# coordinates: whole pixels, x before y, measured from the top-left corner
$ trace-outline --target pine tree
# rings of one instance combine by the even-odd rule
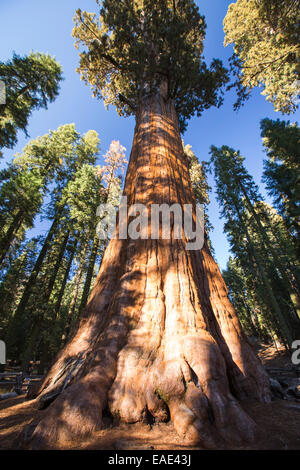
[[[48,208],[48,217],[52,222],[41,248],[16,309],[6,332],[6,340],[9,350],[16,351],[17,358],[22,360],[22,365],[26,367],[41,322],[45,312],[45,307],[41,308],[29,301],[35,297],[35,290],[39,278],[42,274],[43,267],[57,237],[64,237],[66,232],[72,230],[68,227],[69,213],[65,189],[70,181],[76,177],[76,171],[84,163],[95,163],[99,149],[99,141],[98,134],[94,131],[90,131],[81,137],[75,130],[74,124],[60,127],[59,131],[52,133],[53,139],[50,148],[46,147],[48,157],[61,162],[60,170],[57,174],[55,180],[56,184],[51,193],[51,202]],[[43,152],[37,152],[37,159],[30,159],[30,166],[40,168],[40,160],[42,160]],[[48,288],[43,284],[43,287],[46,291],[45,303],[47,303],[55,282],[55,277]],[[47,269],[53,270],[52,261]],[[51,167],[50,163],[46,163],[47,170]],[[26,158],[24,164],[26,169],[28,162]],[[68,239],[66,243],[62,242],[65,250]],[[55,273],[58,274],[59,262]],[[19,164],[23,164],[22,155]],[[59,257],[64,257],[64,250]],[[24,347],[27,351],[24,357]],[[62,161],[62,155],[66,158]],[[32,314],[36,310],[36,315]]]
[[[263,142],[267,155],[268,159],[264,161],[264,169],[263,180],[266,184],[268,192],[273,198],[276,207],[284,218],[287,226],[298,247],[298,254],[300,249],[298,242],[300,233],[300,180],[299,176],[300,168],[300,152],[299,148],[300,136],[300,130],[297,123],[293,124],[279,120],[273,121],[269,119],[265,119],[261,121],[261,134],[263,138]]]
[[[0,80],[4,81],[5,89],[5,104],[0,104],[0,151],[2,147],[13,148],[17,142],[17,130],[21,130],[27,135],[28,120],[32,112],[36,109],[47,108],[48,103],[53,102],[58,95],[59,91],[59,85],[62,79],[62,70],[60,64],[48,54],[44,54],[31,52],[28,56],[22,57],[14,54],[12,59],[6,62],[0,62]]]
[[[228,220],[225,229],[230,235],[231,243],[237,255],[244,243],[243,237],[246,237],[248,256],[257,267],[257,271],[265,287],[271,310],[275,313],[283,331],[283,337],[287,345],[292,343],[293,335],[293,329],[289,322],[288,316],[283,314],[286,308],[282,309],[275,294],[276,290],[272,286],[267,268],[269,259],[270,268],[273,272],[271,279],[277,278],[282,291],[289,294],[288,301],[292,307],[294,312],[299,315],[298,299],[299,295],[298,286],[294,283],[289,269],[282,254],[282,250],[277,248],[274,242],[274,236],[270,238],[270,222],[265,211],[261,212],[261,197],[255,184],[243,165],[243,158],[240,153],[226,146],[219,149],[215,147],[211,149],[218,199],[222,208],[222,214]],[[297,273],[297,267],[293,265],[293,271]]]
[[[239,0],[230,4],[224,21],[225,45],[234,44],[234,53],[231,59],[231,69],[237,78],[233,86],[237,86],[238,99],[234,107],[238,108],[249,95],[254,87],[263,87],[262,95],[274,105],[274,110],[289,114],[296,111],[300,94],[299,80],[300,76],[300,68],[299,64],[300,54],[300,31],[299,26],[300,12],[300,0]]]
[[[76,131],[74,124],[67,124],[60,127],[56,130],[29,142],[21,154],[17,154],[8,169],[3,171],[1,176],[2,184],[0,192],[1,217],[0,222],[2,226],[0,241],[0,264],[5,259],[15,238],[20,238],[28,228],[32,227],[36,214],[40,211],[45,195],[49,189],[50,184],[56,184],[57,190],[64,185],[69,173],[77,167],[76,159],[83,161],[89,159],[90,148],[93,144],[94,134],[88,135],[82,138]],[[84,141],[91,138],[91,142]]]

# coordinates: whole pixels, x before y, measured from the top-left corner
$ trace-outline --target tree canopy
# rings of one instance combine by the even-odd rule
[[[263,142],[266,152],[268,158],[264,161],[264,170],[263,179],[266,184],[268,192],[273,197],[274,202],[280,213],[284,218],[291,233],[299,247],[300,219],[300,179],[299,175],[300,169],[300,129],[297,123],[293,123],[277,120],[263,119],[261,122],[261,134],[263,138]]]
[[[237,0],[235,3],[231,3],[224,21],[225,45],[234,44],[234,54],[231,59],[231,67],[238,79],[235,83],[238,87],[238,99],[235,106],[239,107],[255,86],[263,87],[262,93],[274,106],[275,111],[289,114],[296,111],[300,90],[300,0]]]
[[[47,108],[48,103],[54,101],[59,92],[59,85],[62,79],[62,69],[59,63],[52,57],[48,54],[36,53],[32,52],[27,56],[22,57],[14,53],[12,60],[5,62],[0,62],[0,79],[5,83],[6,97],[5,104],[0,104],[0,149],[4,147],[13,148],[17,141],[17,131],[22,130],[27,135],[28,120],[33,110],[43,108]]]
[[[219,148],[212,146],[211,151],[216,186],[217,198],[221,208],[221,215],[226,219],[225,230],[228,236],[232,251],[238,258],[239,262],[246,272],[246,278],[249,274],[256,279],[254,289],[268,307],[268,314],[275,318],[276,327],[281,336],[289,344],[295,333],[295,327],[299,328],[300,309],[298,280],[299,274],[299,265],[293,244],[289,238],[288,233],[282,219],[273,208],[262,202],[262,197],[251,176],[243,165],[244,159],[240,152],[226,146]]]
[[[182,131],[185,127],[187,119],[195,114],[199,115],[210,106],[220,106],[222,102],[221,88],[229,78],[220,60],[214,59],[209,68],[205,63],[203,55],[203,44],[206,26],[205,21],[194,1],[190,0],[179,1],[159,0],[155,2],[148,0],[97,0],[99,14],[77,10],[73,35],[76,39],[76,47],[83,46],[83,50],[80,54],[80,65],[78,69],[83,80],[91,86],[94,96],[103,100],[106,105],[112,104],[116,107],[119,114],[127,116],[135,113],[138,103],[144,94],[155,91],[162,82],[166,82],[168,97],[174,99]]]

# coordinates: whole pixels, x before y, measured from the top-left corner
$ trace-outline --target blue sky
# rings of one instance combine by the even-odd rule
[[[113,139],[118,140],[127,148],[128,158],[132,142],[134,127],[134,118],[120,118],[113,108],[106,110],[102,102],[92,98],[90,89],[82,82],[75,70],[78,64],[78,53],[74,46],[74,40],[71,36],[73,25],[72,19],[77,8],[93,12],[96,7],[95,0],[54,0],[50,1],[32,0],[0,0],[0,60],[5,61],[11,58],[13,51],[21,55],[27,54],[31,51],[48,52],[58,60],[62,66],[65,79],[61,86],[60,94],[56,101],[48,106],[48,110],[36,111],[30,118],[28,132],[31,139],[46,133],[51,129],[56,129],[59,125],[74,122],[78,131],[83,133],[93,128],[98,132],[101,140],[101,156],[105,153]],[[262,194],[266,196],[261,180],[264,154],[261,142],[259,123],[262,118],[267,117],[272,119],[283,118],[281,114],[273,112],[273,106],[265,101],[259,90],[255,90],[251,98],[239,112],[233,112],[233,104],[235,100],[234,92],[227,93],[222,108],[212,108],[204,113],[202,117],[191,119],[187,130],[183,137],[186,144],[190,144],[200,160],[208,160],[210,145],[228,145],[239,150],[246,159],[245,165],[257,184],[259,184]],[[224,48],[223,43],[224,36],[222,22],[231,1],[217,0],[196,0],[201,12],[206,16],[207,32],[204,53],[208,63],[215,57],[222,59],[226,65],[231,52],[230,48]],[[229,247],[223,229],[223,222],[219,216],[219,208],[212,191],[209,210],[209,217],[214,229],[211,235],[216,258],[221,268],[225,268],[229,253]],[[15,152],[20,152],[28,140],[21,132],[17,146],[12,150],[4,150],[5,159],[0,162],[0,168],[11,160]],[[48,226],[37,219],[35,232],[44,233]],[[287,119],[293,122],[299,119],[299,111]],[[213,179],[209,176],[209,183],[213,188]]]

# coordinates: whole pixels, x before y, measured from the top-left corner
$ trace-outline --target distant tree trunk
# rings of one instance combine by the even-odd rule
[[[291,280],[287,275],[285,267],[283,266],[279,256],[278,256],[276,251],[273,247],[267,235],[259,217],[256,212],[242,183],[239,181],[240,186],[245,198],[247,205],[248,209],[252,215],[255,221],[258,231],[261,236],[262,240],[266,247],[270,252],[282,277],[282,279],[289,294],[290,299],[296,313],[300,320],[300,300],[299,295],[297,291],[294,287]]]
[[[19,210],[13,219],[7,231],[3,236],[3,238],[0,242],[0,265],[2,264],[6,256],[15,237],[16,233],[17,233],[21,226],[23,221],[22,212],[23,211]]]
[[[256,321],[253,320],[253,314],[246,302],[242,302],[242,304],[246,312],[245,318],[246,316],[247,325],[253,336],[261,336],[261,332],[259,326]]]
[[[77,245],[78,243],[78,239],[76,239],[71,250],[64,276],[59,292],[55,307],[55,311],[54,313],[56,318],[58,317],[62,301],[66,286],[69,276],[71,268],[75,254]]]
[[[70,304],[68,310],[66,322],[62,339],[62,344],[65,344],[68,339],[74,318],[74,315],[79,293],[79,289],[82,281],[84,269],[84,260],[86,256],[87,245],[84,250],[84,254],[80,258],[78,269],[75,275],[73,293]]]
[[[268,332],[268,328],[267,331],[264,327],[262,328],[260,324],[256,309],[258,308],[255,305],[251,310],[251,314],[250,312],[252,322],[257,332],[257,336],[263,340],[264,341],[268,341],[270,338],[270,336]]]
[[[35,284],[37,278],[42,266],[44,260],[50,247],[50,244],[59,223],[59,215],[58,213],[49,230],[33,269],[26,283],[26,286],[23,293],[7,331],[6,338],[7,345],[10,347],[17,344],[24,345],[26,340],[26,329],[24,320],[24,314],[27,304],[32,293],[32,289]]]
[[[44,308],[39,309],[37,313],[29,315],[33,317],[32,319],[31,332],[28,339],[26,348],[22,358],[22,370],[26,370],[29,362],[36,350],[39,344],[42,340],[41,332],[43,331],[42,324],[43,324],[43,320],[48,309],[48,304],[55,282],[66,248],[70,233],[70,230],[67,230],[60,248],[56,262],[52,270],[50,278],[43,297]]]
[[[79,265],[74,278],[73,294],[70,302],[68,310],[67,317],[62,338],[62,344],[65,344],[69,338],[70,332],[72,330],[72,326],[74,322],[74,315],[78,298],[80,285],[81,285],[84,272],[86,268],[86,260],[89,244],[88,240],[82,244],[81,248],[82,250],[79,259]]]
[[[63,238],[57,258],[54,266],[47,286],[45,298],[46,302],[48,302],[50,298],[56,279],[59,270],[61,266],[62,261],[65,254],[66,248],[69,238],[70,234],[70,230],[67,230],[64,237]]]
[[[93,277],[95,264],[99,247],[100,241],[97,236],[95,236],[90,256],[85,282],[82,295],[81,302],[79,308],[79,315],[81,314],[86,305],[88,298]]]
[[[41,408],[50,404],[31,436],[30,448],[41,448],[54,445],[61,440],[83,436],[101,428],[102,413],[107,407],[113,415],[128,423],[138,422],[150,416],[156,422],[171,420],[178,433],[188,442],[197,442],[206,447],[214,448],[222,442],[241,442],[252,438],[255,431],[255,424],[242,408],[240,401],[250,399],[268,401],[270,397],[268,377],[242,330],[236,314],[228,298],[227,289],[220,272],[210,253],[206,239],[202,250],[187,251],[185,239],[175,240],[173,230],[171,238],[155,240],[112,239],[107,247],[92,293],[78,327],[49,372],[39,392],[38,403]],[[183,149],[173,102],[160,93],[143,98],[137,113],[135,135],[124,190],[129,205],[140,202],[150,208],[150,204],[195,204],[187,162]]]

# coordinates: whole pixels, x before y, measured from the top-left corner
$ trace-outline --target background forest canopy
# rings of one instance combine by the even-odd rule
[[[205,48],[206,22],[197,5],[202,3],[188,0],[156,0],[154,9],[151,0],[137,1],[104,0],[94,2],[94,14],[78,9],[74,17],[73,37],[79,53],[77,72],[96,98],[114,106],[120,116],[134,116],[142,99],[166,84],[167,96],[174,101],[184,139],[184,148],[196,201],[206,206],[205,223],[210,245],[217,252],[213,239],[213,224],[209,207],[210,199],[216,197],[231,255],[223,274],[232,303],[247,334],[268,341],[280,342],[289,350],[300,332],[299,221],[300,211],[300,128],[291,116],[298,111],[300,94],[300,0],[239,0],[230,4],[224,17],[224,46],[228,46],[223,61],[213,58],[206,64]],[[69,77],[54,55],[41,52],[29,52],[21,56],[14,52],[8,60],[0,62],[0,78],[6,86],[6,103],[0,105],[0,154],[2,166],[0,174],[0,336],[7,344],[8,358],[25,369],[34,359],[42,373],[68,339],[86,305],[107,243],[98,239],[96,210],[101,202],[110,202],[117,207],[122,191],[127,160],[122,131],[123,121],[114,113],[113,137],[105,148],[99,143],[107,137],[96,126],[86,132],[79,131],[76,124],[61,124],[37,137],[29,137],[31,121],[56,109],[65,92],[64,83]],[[254,136],[250,139],[263,146],[265,157],[250,155],[251,159],[263,164],[261,184],[253,177],[233,132],[230,145],[220,142],[215,131],[208,133],[209,151],[197,153],[198,130],[207,113],[214,112],[214,120],[223,121],[229,107],[242,110],[258,99],[256,88],[261,88],[263,97],[269,102],[269,115],[255,114],[256,124],[260,129],[261,139]],[[187,125],[190,118],[195,130],[191,135]],[[228,106],[226,96],[233,98]],[[19,151],[18,142],[25,143]],[[14,153],[9,159],[8,148]],[[245,127],[241,135],[249,134]]]

